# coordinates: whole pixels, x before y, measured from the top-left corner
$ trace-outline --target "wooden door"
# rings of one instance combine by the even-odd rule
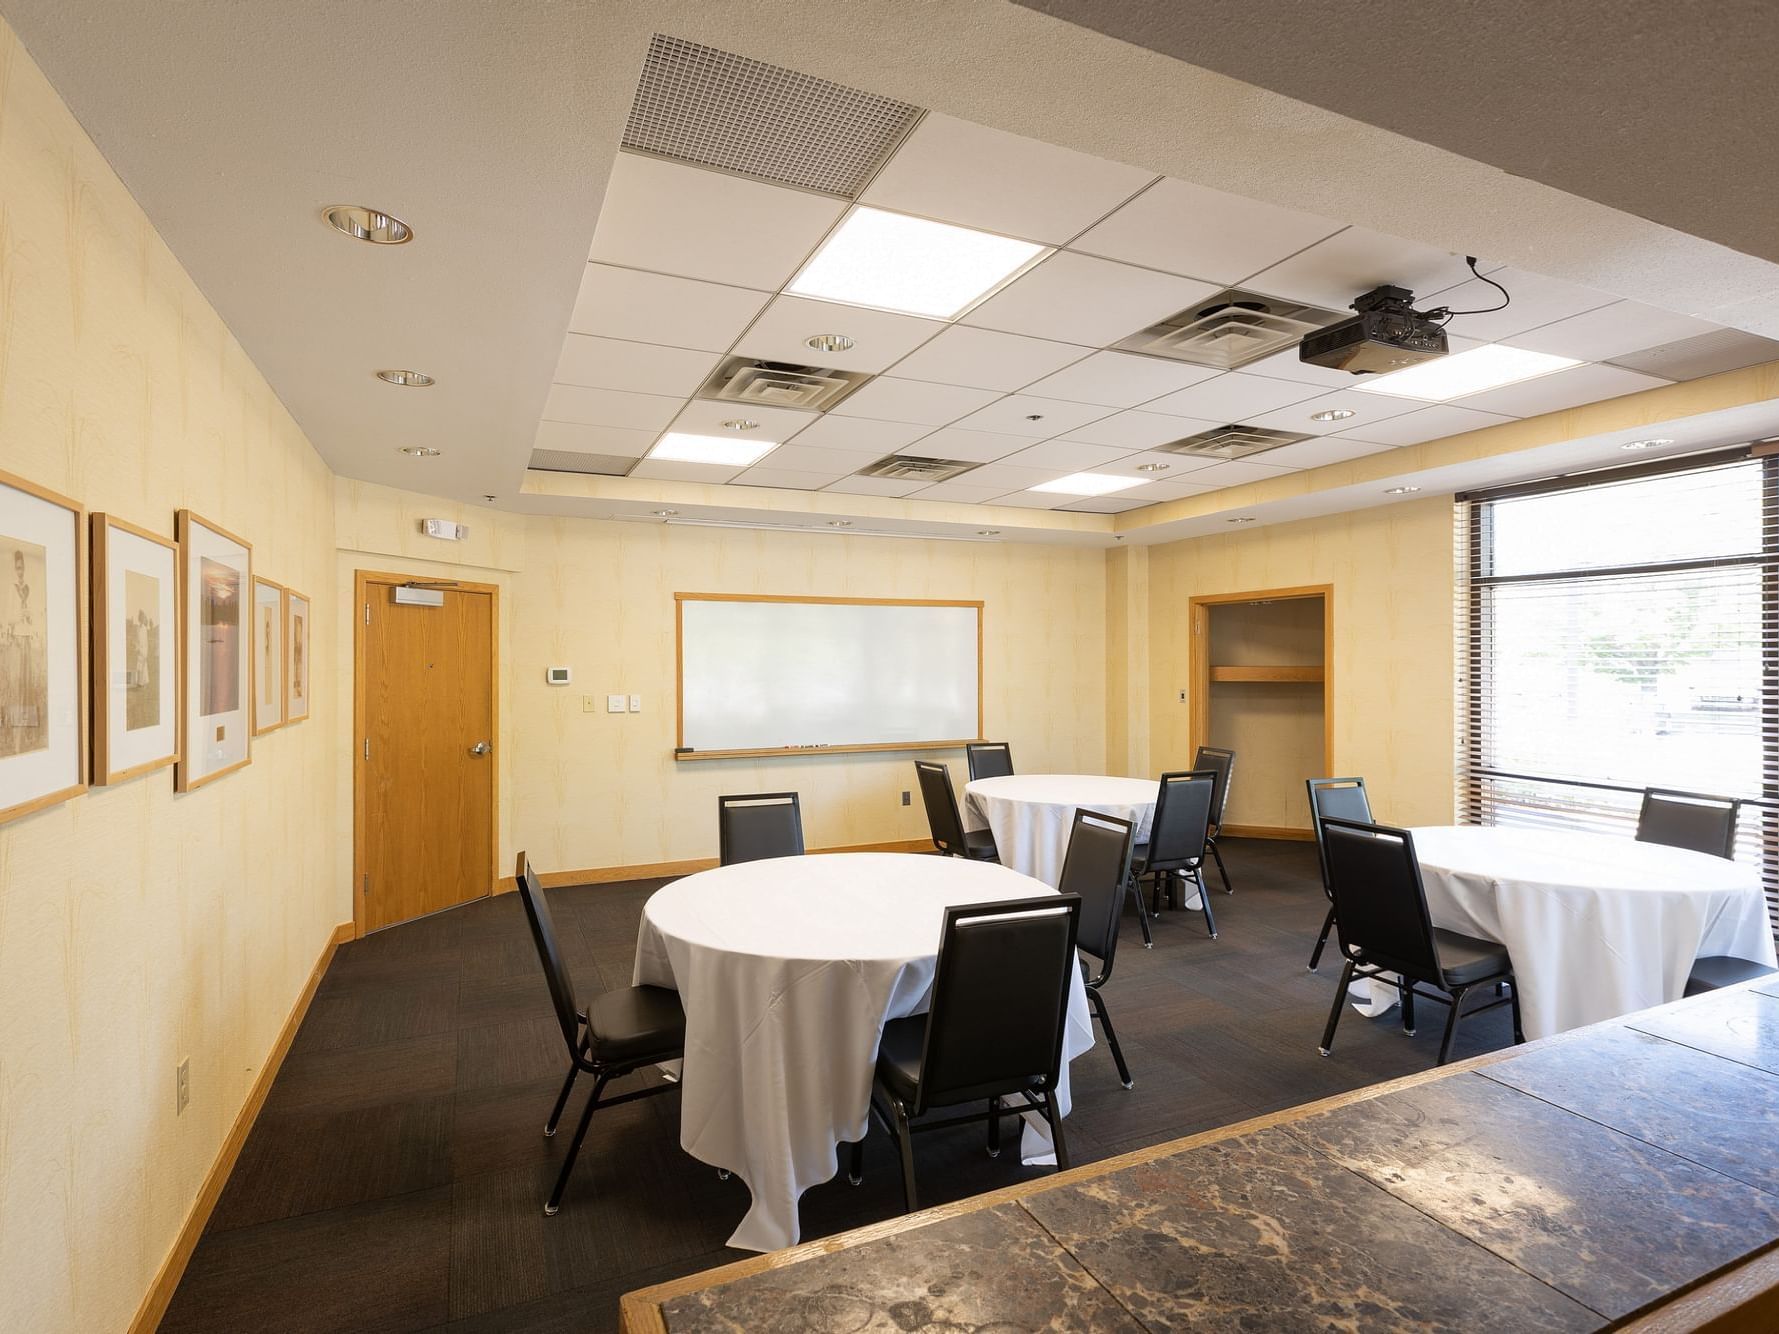
[[[490,894],[495,881],[494,850],[496,775],[496,589],[490,585],[414,580],[358,572],[356,718],[357,922],[360,935]],[[395,602],[396,588],[417,587],[442,596],[442,605],[412,605]]]

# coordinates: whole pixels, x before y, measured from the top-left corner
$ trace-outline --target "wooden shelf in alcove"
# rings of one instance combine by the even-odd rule
[[[1212,665],[1210,669],[1211,682],[1282,683],[1319,683],[1324,681],[1324,667],[1319,665],[1279,666],[1224,666]]]

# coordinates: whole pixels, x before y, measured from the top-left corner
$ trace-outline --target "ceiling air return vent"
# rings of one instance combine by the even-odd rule
[[[534,449],[528,463],[528,470],[612,476],[626,476],[638,460],[632,457],[602,455],[560,450]]]
[[[850,199],[856,197],[923,114],[918,107],[674,37],[654,34],[622,139],[626,148]]]
[[[867,374],[733,356],[725,361],[698,391],[698,397],[726,402],[825,412],[870,378]]]
[[[859,471],[854,475],[900,481],[917,481],[932,484],[952,479],[977,467],[976,463],[908,455],[890,455]]]
[[[1304,335],[1343,319],[1341,313],[1237,289],[1230,289],[1111,345],[1117,349],[1225,370],[1237,368],[1296,345]]]
[[[1308,435],[1237,424],[1229,424],[1158,446],[1159,451],[1194,457],[1230,460],[1245,458],[1309,439]]]

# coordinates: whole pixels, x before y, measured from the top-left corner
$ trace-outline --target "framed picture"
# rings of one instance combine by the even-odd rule
[[[310,631],[311,606],[307,597],[293,590],[285,589],[286,616],[285,721],[289,724],[307,719],[310,712],[311,654]]]
[[[175,789],[185,793],[250,763],[252,684],[250,633],[252,589],[251,545],[188,510],[179,510],[176,534],[179,542],[181,600],[180,635],[184,667],[181,688],[180,756],[175,768]]]
[[[284,587],[272,581],[255,576],[252,620],[254,676],[253,734],[258,737],[286,724],[285,655],[286,616]]]
[[[179,599],[177,543],[103,512],[92,515],[92,643],[93,784],[115,784],[175,763],[179,748],[177,627]]]
[[[0,822],[57,804],[85,790],[85,676],[82,585],[85,513],[78,503],[6,473],[0,473]]]

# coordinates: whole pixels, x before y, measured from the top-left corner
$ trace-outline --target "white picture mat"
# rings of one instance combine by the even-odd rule
[[[972,739],[979,733],[979,607],[973,606],[709,600],[681,600],[681,663],[682,745],[697,750],[759,749],[933,742]]]
[[[286,707],[284,673],[286,623],[284,613],[284,592],[279,586],[256,580],[254,584],[252,634],[255,670],[255,725],[260,730],[283,721]],[[272,635],[269,656],[266,648],[263,618],[268,608],[271,612]]]
[[[200,661],[203,607],[201,584],[202,561],[208,559],[230,566],[240,574],[243,599],[250,604],[239,608],[239,630],[244,637],[251,629],[250,591],[252,586],[250,553],[236,541],[218,534],[194,518],[186,526],[185,555],[185,631],[183,684],[186,716],[186,734],[182,757],[188,784],[248,759],[251,703],[251,645],[243,641],[237,656],[238,689],[236,709],[212,715],[200,715],[202,670]],[[219,743],[215,734],[220,726],[224,737]]]
[[[105,689],[107,767],[114,773],[165,758],[177,750],[177,686],[180,662],[176,610],[178,571],[175,549],[152,542],[119,527],[109,526],[106,535],[106,589],[109,648]],[[158,610],[162,639],[159,724],[133,731],[127,730],[127,642],[123,630],[127,613],[126,574],[132,571],[149,575],[160,582]]]
[[[286,658],[289,668],[286,683],[286,722],[293,722],[309,717],[313,683],[312,643],[310,634],[311,604],[306,596],[287,590]],[[300,679],[304,688],[300,695],[295,692]]]
[[[44,548],[45,589],[33,591],[33,600],[46,620],[48,747],[0,759],[0,809],[7,809],[82,783],[80,632],[82,610],[78,590],[78,516],[63,506],[0,482],[0,533]],[[10,555],[0,577],[11,582]]]

